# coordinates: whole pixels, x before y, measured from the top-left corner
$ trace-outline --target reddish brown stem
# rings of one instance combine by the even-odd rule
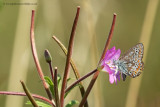
[[[98,76],[100,71],[97,71],[94,75],[86,91],[86,92],[81,101],[79,107],[82,107],[85,103],[90,92],[93,87],[94,84]],[[112,24],[108,38],[106,42],[105,47],[103,51],[102,55],[99,62],[100,64],[101,60],[105,57],[105,54],[110,44],[111,40],[111,39],[113,35],[114,28],[116,19],[116,14],[114,14]]]
[[[72,57],[70,63],[72,68],[77,80],[80,78],[80,75],[76,66],[73,60],[72,61]],[[53,36],[52,38],[56,41],[61,48],[65,54],[66,56],[67,54],[67,50],[64,46],[58,39],[57,37]],[[79,88],[80,88],[81,95],[83,98],[84,93],[85,95],[85,90],[83,85],[82,82],[82,81],[78,84],[80,84]],[[88,107],[88,103],[87,100],[84,106],[84,107]]]
[[[54,75],[55,73],[54,80],[54,87],[55,97],[56,107],[60,107],[60,103],[59,96],[58,88],[57,75],[57,67],[55,67]]]
[[[60,101],[61,103],[61,107],[65,106],[64,105],[64,101],[65,89],[66,87],[68,74],[70,66],[70,61],[72,53],[73,43],[75,32],[78,20],[79,16],[80,8],[80,6],[78,6],[77,9],[76,17],[75,18],[72,28],[70,39],[69,43],[67,56],[65,70],[63,78],[62,86],[61,93]]]
[[[97,72],[97,69],[96,69],[92,71],[80,78],[71,85],[65,90],[65,94],[66,93],[71,89],[77,84],[83,80],[90,76],[96,72]]]
[[[44,56],[46,60],[46,61],[49,65],[51,76],[53,82],[54,80],[54,76],[52,64],[52,58],[50,53],[46,48],[44,52]]]
[[[26,94],[21,92],[12,92],[4,91],[0,91],[0,95],[11,95],[22,96],[26,96]],[[42,100],[52,105],[53,105],[51,101],[48,99],[42,96],[36,95],[37,94],[32,94],[32,95],[34,98]]]
[[[100,59],[99,62],[100,63],[103,58],[104,58],[106,53],[108,49],[112,38],[115,25],[116,18],[116,14],[114,12],[113,17],[113,19],[111,28],[109,34],[107,41],[105,45],[105,47],[102,54]]]
[[[52,64],[50,61],[49,66],[52,79],[52,81],[54,81],[54,77]]]
[[[50,100],[52,100],[52,96],[50,92],[49,88],[46,82],[45,83],[44,75],[41,68],[38,57],[35,44],[34,33],[34,17],[35,13],[34,15],[35,11],[33,9],[32,11],[31,22],[30,35],[31,47],[33,56],[36,66],[37,70],[41,80],[42,80],[43,85]]]

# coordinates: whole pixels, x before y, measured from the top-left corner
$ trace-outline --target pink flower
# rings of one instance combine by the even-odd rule
[[[116,50],[115,46],[113,47],[109,50],[107,50],[107,51],[104,58],[101,62],[100,65],[102,69],[102,71],[104,71],[108,73],[109,75],[109,80],[112,85],[114,82],[117,84],[117,80],[121,81],[120,80],[120,71],[118,71],[118,66],[114,64],[115,61],[119,59],[121,52],[121,50],[120,49]]]

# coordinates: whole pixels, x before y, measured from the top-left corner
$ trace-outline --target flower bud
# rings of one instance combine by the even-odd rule
[[[49,51],[46,49],[44,52],[45,59],[47,63],[51,63],[52,59],[52,58]]]

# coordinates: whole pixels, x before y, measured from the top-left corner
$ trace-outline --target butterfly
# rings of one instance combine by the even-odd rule
[[[119,66],[118,67],[118,71],[120,71],[122,76],[123,81],[127,80],[126,79],[126,76],[130,76],[130,77],[134,78],[140,75],[144,68],[144,64],[142,60],[143,59],[144,47],[142,43],[139,43],[137,44],[124,53],[119,59],[120,60],[115,61],[115,65]]]

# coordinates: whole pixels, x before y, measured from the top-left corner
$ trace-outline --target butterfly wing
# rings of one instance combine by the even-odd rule
[[[127,75],[128,75],[134,78],[140,75],[142,70],[144,69],[144,64],[142,60],[143,57],[144,47],[142,43],[138,43],[138,44],[129,49],[128,51],[121,56],[119,60],[123,62],[124,62],[127,73]]]

